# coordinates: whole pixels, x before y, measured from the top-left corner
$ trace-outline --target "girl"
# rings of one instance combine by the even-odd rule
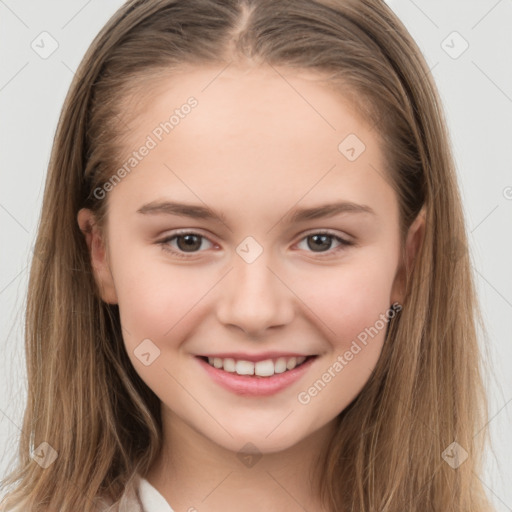
[[[477,310],[460,199],[447,134],[435,86],[417,46],[391,10],[381,0],[130,0],[116,13],[93,42],[77,72],[60,119],[47,178],[39,233],[30,277],[26,327],[29,391],[17,468],[3,484],[11,486],[1,510],[46,511],[218,511],[303,510],[327,512],[490,511],[479,477],[484,435],[475,436],[486,416],[476,335]]]

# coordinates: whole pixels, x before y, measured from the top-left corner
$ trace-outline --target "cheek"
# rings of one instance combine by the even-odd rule
[[[320,423],[331,419],[349,405],[356,397],[367,382],[380,356],[389,322],[386,317],[390,305],[390,295],[394,274],[390,271],[395,265],[383,255],[365,261],[361,260],[321,275],[316,273],[316,292],[307,294],[307,304],[314,311],[330,329],[324,331],[330,346],[328,356],[312,375],[297,397],[302,407],[309,411],[314,409]],[[306,287],[302,291],[306,295]]]
[[[160,260],[149,264],[147,255],[138,259],[135,255],[128,260],[117,263],[115,278],[119,309],[125,340],[129,346],[140,343],[141,339],[148,338],[158,340],[160,345],[161,340],[179,339],[174,335],[193,314],[201,298],[206,295],[218,278],[210,272],[206,274],[195,269],[177,266],[167,265]]]
[[[311,270],[310,276],[301,275],[301,280],[297,279],[294,288],[307,307],[316,314],[318,318],[316,324],[321,320],[324,325],[326,335],[334,346],[342,348],[366,328],[372,326],[388,309],[390,305],[390,296],[394,275],[391,271],[395,265],[387,265],[384,258],[364,258],[336,267]]]
[[[134,253],[133,257],[117,265],[115,278],[123,336],[125,347],[132,364],[141,378],[163,402],[170,403],[179,410],[193,408],[188,395],[183,390],[179,383],[190,381],[190,377],[187,373],[189,362],[187,356],[179,348],[200,322],[198,316],[202,310],[202,299],[218,279],[216,276],[188,269],[184,267],[166,265],[162,260],[154,261],[150,264],[142,265],[143,257],[138,259]],[[149,355],[144,362],[145,353]],[[144,255],[145,260],[151,259]]]

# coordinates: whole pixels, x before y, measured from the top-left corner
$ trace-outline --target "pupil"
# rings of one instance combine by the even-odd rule
[[[195,250],[199,248],[201,244],[200,237],[196,235],[182,235],[177,238],[177,243],[180,250],[189,251],[189,252]],[[185,241],[185,245],[180,243],[181,239]]]
[[[325,249],[329,249],[330,247],[330,235],[322,235],[316,234],[318,235],[311,235],[308,239],[312,239],[316,242],[314,243],[320,242],[320,245],[317,245],[316,248],[320,247],[320,249],[324,248]],[[308,241],[308,247],[314,250],[316,246],[312,246]]]

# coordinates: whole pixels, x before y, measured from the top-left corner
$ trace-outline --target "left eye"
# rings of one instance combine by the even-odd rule
[[[334,239],[339,245],[332,251],[334,252],[346,246],[352,245],[352,242],[349,241],[330,233],[326,232],[318,232],[316,233],[311,233],[304,237],[301,241],[305,241],[308,248],[313,250],[310,252],[323,253],[328,252],[331,248]]]

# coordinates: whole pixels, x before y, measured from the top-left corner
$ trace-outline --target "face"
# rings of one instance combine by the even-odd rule
[[[260,67],[248,69],[196,68],[159,84],[150,103],[134,121],[125,149],[125,170],[96,194],[106,194],[108,213],[105,240],[95,230],[87,237],[97,280],[105,301],[118,304],[126,349],[136,371],[162,402],[164,421],[236,452],[249,441],[263,453],[285,450],[326,426],[359,394],[375,366],[382,349],[392,302],[401,300],[399,281],[401,267],[398,206],[396,195],[384,176],[384,159],[377,136],[341,95],[328,88],[314,75]],[[93,220],[89,210],[81,210],[78,220],[82,230]]]

